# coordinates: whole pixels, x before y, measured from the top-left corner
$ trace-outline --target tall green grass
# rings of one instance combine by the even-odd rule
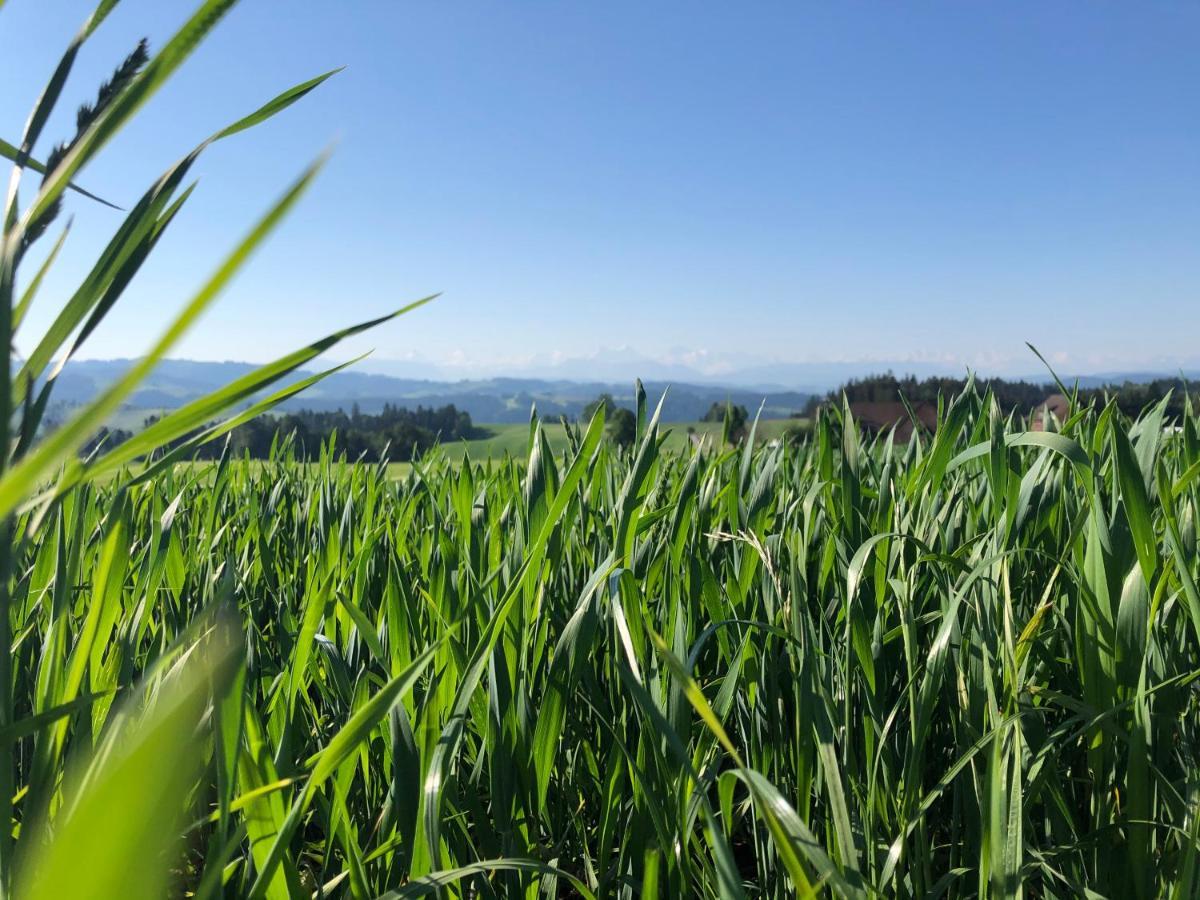
[[[1158,406],[1131,423],[1114,408],[1077,408],[1055,431],[1030,433],[972,388],[944,403],[936,436],[898,446],[887,435],[867,442],[843,415],[822,415],[804,444],[672,451],[639,390],[637,443],[627,452],[605,442],[602,412],[554,453],[535,417],[522,458],[420,461],[399,484],[380,466],[347,464],[331,445],[317,466],[295,463],[286,440],[262,467],[226,457],[210,468],[175,465],[196,442],[214,439],[310,383],[263,392],[336,342],[383,319],[334,334],[167,416],[129,441],[80,462],[74,452],[197,317],[312,180],[311,166],[218,265],[130,375],[49,435],[39,427],[61,366],[102,321],[191,195],[185,173],[205,146],[265,120],[322,83],[324,75],[293,88],[199,144],[125,213],[110,246],[0,385],[0,822],[0,895],[20,897],[757,897],[1196,897],[1200,895],[1199,552],[1200,448],[1195,415],[1168,430]],[[130,55],[67,143],[38,162],[33,152],[79,49],[116,4],[103,0],[62,57],[19,140],[0,143],[13,163],[0,250],[0,336],[11,346],[63,241],[32,274],[20,268],[89,162],[233,4],[209,0],[155,56]],[[182,434],[212,421],[195,440],[146,467],[129,464]],[[43,175],[26,205],[18,201],[25,171]]]
[[[201,141],[156,179],[123,217],[111,239],[74,291],[47,309],[45,331],[28,337],[27,317],[67,238],[68,224],[30,275],[26,260],[59,220],[67,190],[114,209],[115,205],[81,188],[74,180],[184,62],[236,2],[205,0],[156,54],[140,41],[77,114],[74,135],[50,147],[39,162],[39,143],[62,97],[78,54],[117,5],[117,0],[99,0],[51,72],[17,141],[0,139],[0,155],[14,163],[4,199],[0,245],[0,340],[9,357],[0,370],[0,824],[0,896],[161,897],[174,864],[185,799],[210,758],[196,740],[195,725],[213,715],[212,703],[239,683],[239,620],[228,596],[205,607],[148,658],[125,657],[114,648],[131,623],[118,621],[131,524],[110,509],[100,524],[102,556],[79,563],[96,534],[75,533],[76,544],[52,523],[87,502],[87,485],[108,477],[129,462],[201,427],[199,433],[141,474],[147,482],[189,448],[221,436],[247,417],[265,411],[329,373],[314,375],[270,393],[272,386],[338,342],[392,317],[387,315],[325,337],[169,414],[135,438],[79,461],[77,451],[189,329],[308,187],[324,160],[311,164],[233,247],[129,371],[60,427],[46,431],[43,419],[61,371],[105,319],[187,202],[197,184],[186,182],[190,169],[207,147],[269,120],[323,83],[333,71],[296,85]],[[55,546],[55,586],[51,594],[29,595],[28,553]],[[20,624],[36,606],[47,612],[46,630],[36,635]],[[78,721],[90,719],[97,727],[82,741],[77,736]],[[218,872],[198,887],[208,895],[222,886]],[[231,732],[225,736],[225,763],[235,764]],[[35,665],[21,654],[31,647],[41,650]],[[118,487],[123,509],[133,484]],[[22,205],[20,194],[33,183],[32,199]]]
[[[605,444],[600,420],[570,433],[571,451],[552,459],[535,420],[527,458],[456,465],[434,457],[396,484],[381,466],[291,462],[286,446],[263,467],[226,458],[209,471],[187,466],[74,492],[44,520],[16,563],[12,607],[14,698],[22,726],[12,740],[19,824],[47,812],[71,820],[70,758],[119,739],[146,679],[163,679],[198,630],[236,632],[211,662],[209,706],[189,722],[187,778],[154,794],[156,809],[187,836],[170,869],[201,896],[416,896],[442,889],[471,896],[639,896],[1196,897],[1200,606],[1195,518],[1200,492],[1200,447],[1194,418],[1168,433],[1155,409],[1133,424],[1111,410],[1081,410],[1056,433],[1030,433],[998,417],[992,401],[971,391],[947,404],[937,437],[904,445],[863,441],[837,417],[824,417],[805,446],[660,454],[663,432],[651,416],[633,453]],[[146,794],[135,778],[118,808]]]

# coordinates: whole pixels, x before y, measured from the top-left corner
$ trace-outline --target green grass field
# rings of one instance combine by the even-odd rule
[[[477,463],[489,460],[499,462],[507,457],[522,461],[527,455],[530,429],[528,424],[482,424],[488,435],[479,439],[442,444],[435,452],[455,464],[461,464],[466,457]],[[681,423],[669,423],[662,428],[666,436],[662,446],[665,452],[675,454],[692,452],[695,446],[688,432],[689,427],[706,440],[709,448],[719,447],[722,437],[721,423]],[[760,421],[756,432],[756,443],[762,444],[778,440],[791,428],[807,429],[810,423],[804,419],[775,419]],[[546,423],[541,428],[552,453],[559,454],[566,448],[564,429],[560,423]],[[392,479],[402,479],[412,471],[412,465],[407,462],[391,462],[386,469]],[[261,468],[261,461],[251,460],[249,466]],[[127,414],[125,420],[131,422],[134,416]],[[195,463],[204,467],[211,463]]]
[[[444,444],[442,450],[451,460],[459,461],[468,454],[472,460],[501,459],[506,455],[521,458],[527,453],[530,429],[527,423],[515,424],[486,424],[479,426],[490,432],[488,437],[470,441]],[[695,433],[708,439],[709,446],[721,443],[722,423],[670,423],[662,427],[668,435],[663,446],[666,451],[676,453],[687,450],[692,446],[688,429],[694,429]],[[807,427],[807,419],[777,419],[760,421],[757,431],[757,441],[768,442],[779,438],[791,427]],[[565,447],[564,432],[561,424],[548,422],[543,427],[546,438],[553,451],[558,454]]]
[[[75,118],[76,132],[41,162],[32,157],[80,48],[116,4],[104,0],[66,49],[26,126],[0,140],[0,154],[14,162],[0,245],[0,332],[9,353],[0,404],[0,898],[196,898],[715,900],[836,897],[840,900],[1197,900],[1200,892],[1200,417],[1191,403],[1171,422],[1164,401],[1131,418],[1110,400],[1070,401],[1063,419],[1036,433],[971,383],[941,405],[935,432],[904,443],[865,434],[847,413],[822,412],[804,441],[774,441],[791,422],[763,423],[762,441],[693,450],[681,425],[667,439],[639,392],[635,441],[625,448],[607,438],[602,412],[583,426],[498,426],[486,439],[443,449],[414,467],[348,463],[327,444],[316,463],[279,451],[268,461],[179,463],[220,442],[250,416],[274,411],[333,370],[302,376],[323,352],[433,298],[339,329],[240,376],[85,458],[79,453],[186,333],[303,194],[324,163],[318,158],[239,236],[126,372],[52,428],[43,428],[59,369],[106,318],[196,186],[191,166],[207,147],[273,118],[335,74],[330,71],[252,104],[156,178],[120,221],[77,287],[48,302],[37,290],[67,236],[58,214],[85,167],[159,90],[234,3],[205,0],[151,60],[140,43]]]
[[[187,832],[175,878],[197,896],[419,897],[435,888],[456,897],[1195,897],[1200,875],[1199,545],[1200,445],[1194,418],[1179,433],[1163,431],[1160,409],[1131,424],[1115,410],[1078,410],[1059,433],[1028,433],[998,418],[989,399],[968,392],[951,404],[933,441],[867,442],[829,415],[803,443],[681,452],[650,423],[629,451],[608,444],[599,423],[555,455],[551,429],[501,431],[488,464],[436,455],[417,473],[333,460],[206,463],[124,475],[15,522],[22,535],[11,602],[15,709],[14,791],[23,835],[59,802],[54,838],[39,851],[41,871],[70,872],[73,858],[129,853],[126,833],[101,827],[116,807],[164,835]]]

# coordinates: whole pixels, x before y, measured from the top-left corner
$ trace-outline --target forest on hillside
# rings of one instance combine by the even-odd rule
[[[807,412],[811,414],[820,406],[841,402],[843,395],[850,402],[893,402],[903,399],[912,404],[936,403],[939,397],[947,399],[962,393],[967,380],[936,376],[919,379],[911,375],[899,377],[889,372],[851,380],[820,398],[809,401]],[[1189,402],[1195,410],[1200,381],[1177,378],[1159,378],[1144,382],[1127,382],[1098,388],[1078,388],[1078,394],[1081,405],[1092,403],[1103,407],[1111,397],[1124,415],[1133,416],[1170,396],[1166,411],[1168,418],[1179,418]],[[981,394],[992,393],[1002,411],[1028,415],[1051,395],[1063,392],[1056,383],[1036,383],[1024,380],[1008,380],[1001,378],[975,378],[975,385]],[[1076,389],[1069,383],[1063,386],[1070,392]]]
[[[344,453],[348,459],[375,462],[385,459],[392,461],[408,461],[438,443],[486,437],[487,431],[473,424],[470,415],[452,405],[435,408],[419,406],[414,411],[387,403],[379,414],[363,413],[355,404],[350,412],[304,410],[252,419],[232,430],[229,437],[231,452],[257,460],[270,457],[273,447],[285,437],[292,437],[297,457],[310,460],[318,458],[323,443],[331,440],[338,451]],[[81,450],[79,454],[86,457],[101,447],[110,448],[133,436],[128,430],[102,428]],[[214,441],[195,448],[194,459],[215,459],[223,452],[223,442]],[[168,451],[190,440],[203,428],[179,437],[164,449]],[[148,416],[144,425],[153,424],[159,417]]]

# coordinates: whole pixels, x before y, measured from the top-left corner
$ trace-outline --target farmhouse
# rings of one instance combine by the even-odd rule
[[[1030,418],[1030,431],[1045,431],[1049,422],[1048,416],[1052,413],[1054,421],[1060,424],[1068,418],[1070,405],[1066,396],[1060,393],[1055,393],[1047,397],[1033,412]]]

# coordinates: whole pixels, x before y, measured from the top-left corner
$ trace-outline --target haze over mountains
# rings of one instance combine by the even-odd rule
[[[285,409],[335,410],[357,406],[364,412],[378,412],[385,403],[412,408],[452,405],[469,413],[476,423],[526,422],[533,404],[545,418],[578,417],[585,405],[603,393],[611,393],[620,404],[633,403],[633,380],[617,383],[596,380],[582,381],[508,377],[449,381],[407,378],[350,370],[333,374],[281,407]],[[654,398],[670,387],[663,411],[664,421],[697,421],[713,403],[729,401],[756,410],[761,402],[765,418],[783,418],[802,410],[812,394],[808,392],[781,390],[768,391],[713,384],[698,385],[645,378],[646,391]],[[151,410],[176,407],[199,397],[256,368],[252,363],[170,360],[164,361],[131,397],[126,406]],[[128,368],[132,360],[87,360],[70,362],[59,376],[53,397],[60,408],[86,402]],[[283,383],[299,380],[310,373],[300,371]]]
[[[945,363],[903,361],[771,364],[732,370],[720,375],[683,362],[650,364],[640,359],[625,359],[638,368],[627,368],[618,358],[601,361],[566,361],[548,370],[553,376],[526,374],[496,377],[457,378],[453,369],[424,366],[421,377],[402,374],[416,369],[416,361],[376,361],[331,375],[282,407],[286,409],[332,410],[357,405],[363,412],[376,412],[385,405],[439,407],[450,404],[469,413],[475,423],[525,422],[534,404],[545,418],[578,417],[586,404],[602,393],[611,393],[622,406],[632,404],[634,372],[642,378],[652,399],[670,387],[663,411],[664,421],[697,421],[714,402],[732,401],[754,411],[762,404],[764,418],[783,418],[802,411],[812,395],[825,393],[852,378],[890,370],[898,374],[962,376],[962,368]],[[152,410],[173,408],[201,396],[254,369],[255,363],[165,360],[125,405],[130,408]],[[129,367],[131,360],[83,360],[70,362],[59,376],[53,404],[61,409],[88,401]],[[1077,377],[1081,387],[1092,387],[1180,374],[1180,372],[1106,373]],[[1025,379],[1044,384],[1049,375],[1030,373]],[[292,377],[296,381],[309,373],[299,372]],[[1193,379],[1198,373],[1194,370],[1184,373]]]
[[[980,375],[1042,383],[1053,379],[1033,353],[1026,350],[1014,357],[994,357],[966,362],[952,354],[896,356],[892,358],[810,361],[783,361],[742,353],[724,353],[679,349],[652,356],[627,347],[604,348],[586,356],[567,356],[555,353],[480,362],[466,357],[438,361],[414,354],[407,358],[369,358],[356,365],[356,370],[402,378],[445,381],[488,380],[502,372],[505,377],[551,381],[571,381],[631,384],[634,378],[694,385],[728,386],[763,392],[793,391],[821,395],[852,379],[890,371],[897,375],[963,377],[969,369]],[[1182,365],[1172,358],[1136,366],[1080,365],[1054,359],[1058,375],[1087,387],[1178,376],[1182,368],[1194,374],[1200,367],[1195,361]]]

